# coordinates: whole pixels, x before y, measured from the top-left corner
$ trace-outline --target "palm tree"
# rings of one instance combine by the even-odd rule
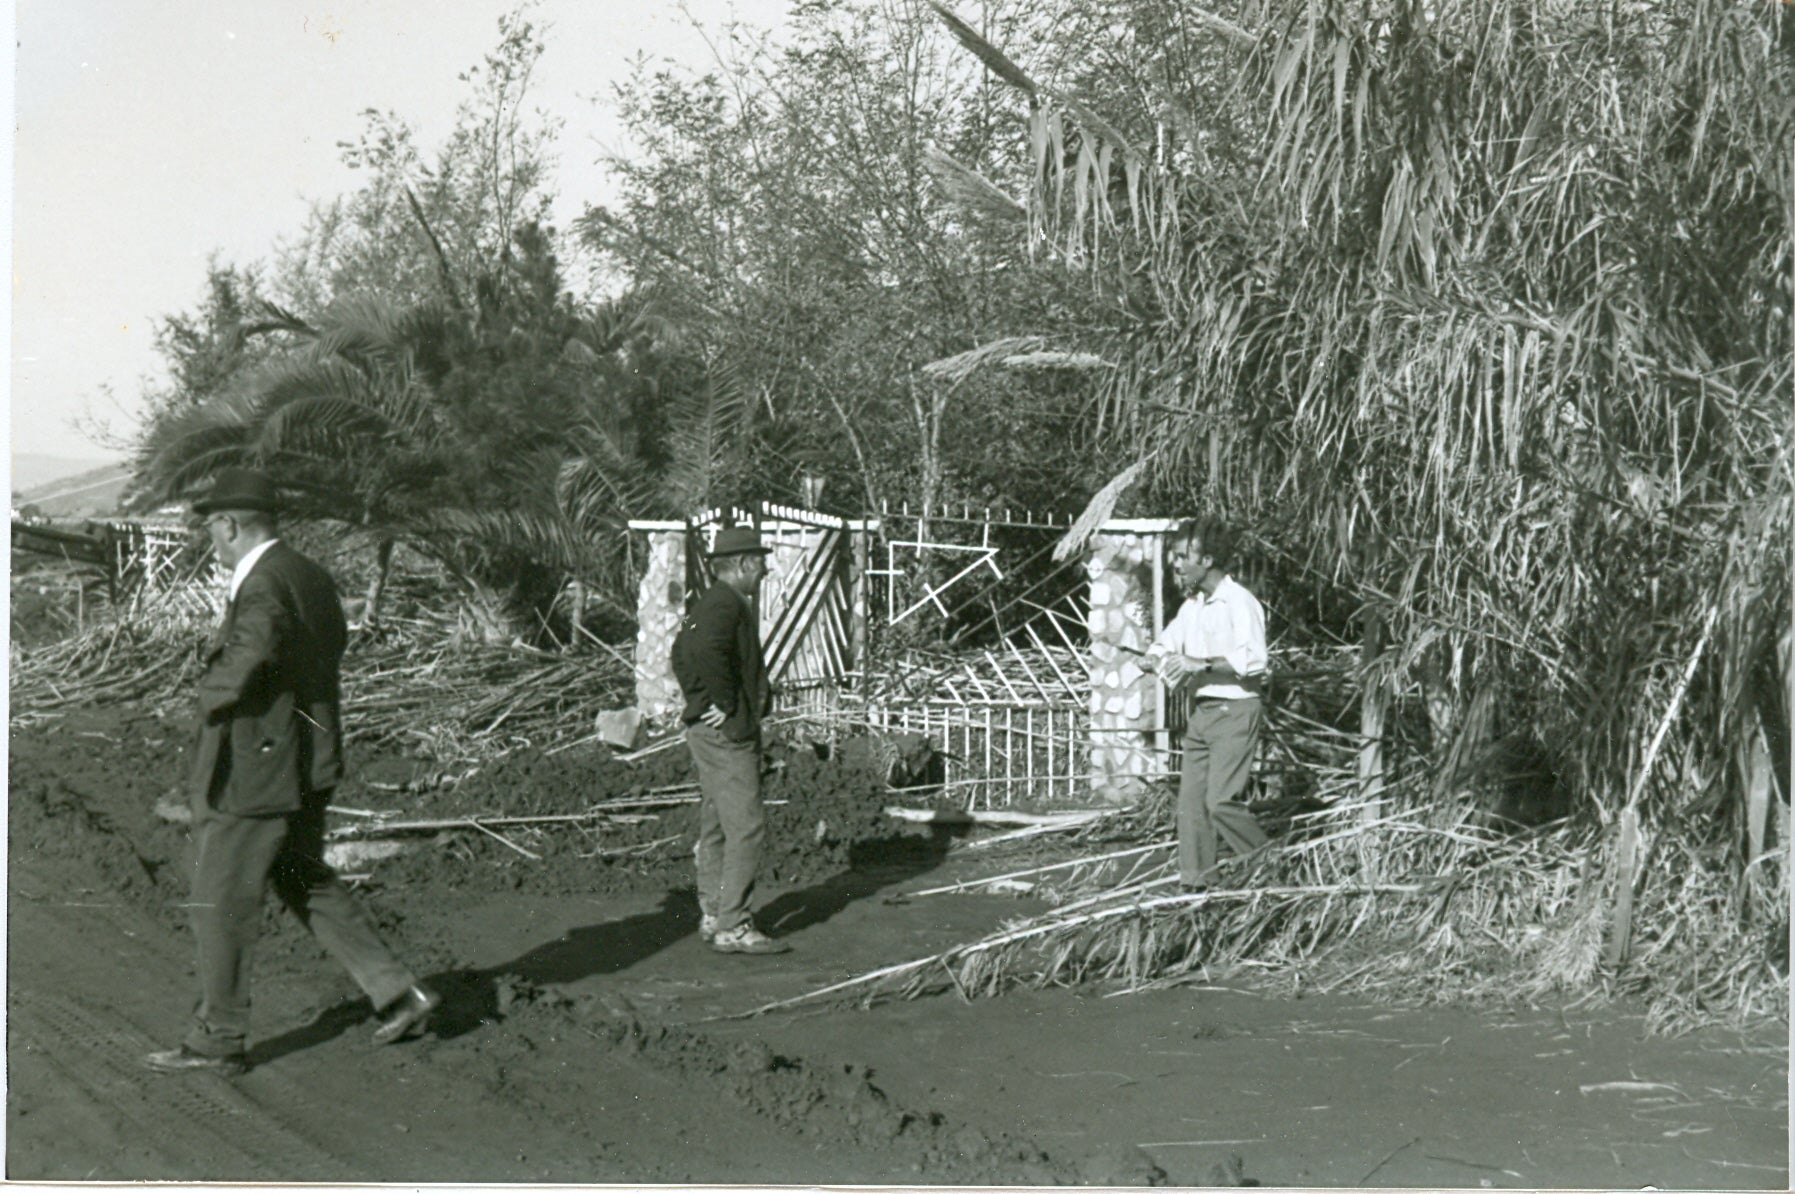
[[[633,609],[621,531],[631,516],[675,516],[696,507],[725,478],[746,417],[742,392],[723,362],[707,366],[685,359],[682,338],[644,300],[628,298],[580,312],[563,303],[551,278],[520,301],[504,290],[481,286],[472,312],[433,301],[404,306],[372,296],[338,302],[313,321],[266,303],[245,336],[278,338],[283,350],[209,400],[156,421],[142,445],[138,465],[150,501],[188,494],[220,467],[248,462],[269,469],[296,497],[296,516],[343,524],[371,537],[377,557],[365,616],[373,620],[395,544],[403,542],[440,564],[464,584],[476,624],[506,640],[539,624],[570,577],[625,616]]]

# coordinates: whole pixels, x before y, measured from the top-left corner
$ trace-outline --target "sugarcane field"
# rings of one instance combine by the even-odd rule
[[[734,0],[399,4],[349,15],[202,0],[180,33],[73,6],[20,5],[7,771],[5,1177],[8,1182],[708,1186],[1788,1189],[1795,384],[1795,8],[1772,0],[1420,3],[1403,0]],[[70,352],[54,342],[84,326],[34,263],[97,237],[85,203],[138,208],[137,248],[170,297],[88,295],[99,321]],[[106,319],[143,341],[142,362],[109,361]],[[69,417],[83,386],[117,413]],[[71,426],[112,458],[62,446]]]

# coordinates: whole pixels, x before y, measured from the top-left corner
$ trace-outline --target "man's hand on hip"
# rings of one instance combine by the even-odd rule
[[[727,719],[726,715],[712,703],[701,714],[700,719],[704,724],[713,729],[720,729]]]

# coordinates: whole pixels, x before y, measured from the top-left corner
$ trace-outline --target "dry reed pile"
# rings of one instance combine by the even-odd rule
[[[200,651],[211,632],[213,612],[200,606],[172,603],[129,607],[110,620],[90,623],[73,635],[30,647],[10,646],[10,721],[15,728],[34,724],[78,708],[104,706],[138,699],[161,705],[185,689],[188,693],[200,670]]]
[[[393,750],[435,765],[444,777],[516,751],[550,751],[596,740],[593,728],[597,713],[633,702],[633,672],[629,656],[605,645],[568,654],[540,650],[518,643],[502,646],[459,641],[448,621],[415,617],[386,627],[380,637],[354,644],[345,660],[345,711],[351,744],[370,750]]]
[[[628,656],[607,646],[563,655],[516,644],[496,647],[459,641],[454,618],[416,614],[386,622],[378,633],[355,633],[344,661],[345,718],[350,745],[361,752],[399,751],[435,770],[433,782],[449,780],[511,751],[556,749],[591,739],[596,713],[631,701],[634,683]],[[121,610],[115,620],[43,646],[11,651],[11,714],[13,726],[27,726],[75,710],[138,701],[163,711],[183,711],[190,701],[214,614],[194,604],[168,603]]]
[[[1203,892],[1185,891],[1176,883],[1168,792],[1129,814],[1086,827],[1058,858],[1028,866],[994,865],[989,876],[914,893],[910,898],[971,890],[1030,894],[1053,907],[938,954],[890,965],[756,1012],[821,998],[908,997],[950,989],[969,999],[1013,987],[1102,983],[1119,993],[1228,978],[1287,992],[1342,991],[1406,1002],[1564,1001],[1598,1003],[1624,996],[1644,1000],[1651,1029],[1672,1034],[1708,1024],[1787,1018],[1788,879],[1784,851],[1744,865],[1725,850],[1694,845],[1714,830],[1695,824],[1659,824],[1638,853],[1631,955],[1617,969],[1605,963],[1617,894],[1615,830],[1560,823],[1524,832],[1498,825],[1471,804],[1444,805],[1418,780],[1394,784],[1375,808],[1347,798],[1290,817],[1275,848],[1252,858],[1224,861],[1222,886]]]

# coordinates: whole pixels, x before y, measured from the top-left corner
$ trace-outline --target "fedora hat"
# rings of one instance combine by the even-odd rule
[[[712,559],[726,556],[752,553],[769,554],[772,549],[762,545],[758,530],[752,527],[726,527],[718,530],[709,554]]]
[[[204,515],[219,511],[241,510],[274,513],[278,507],[278,499],[274,483],[265,473],[254,469],[235,467],[219,470],[209,490],[192,503],[194,513]]]

